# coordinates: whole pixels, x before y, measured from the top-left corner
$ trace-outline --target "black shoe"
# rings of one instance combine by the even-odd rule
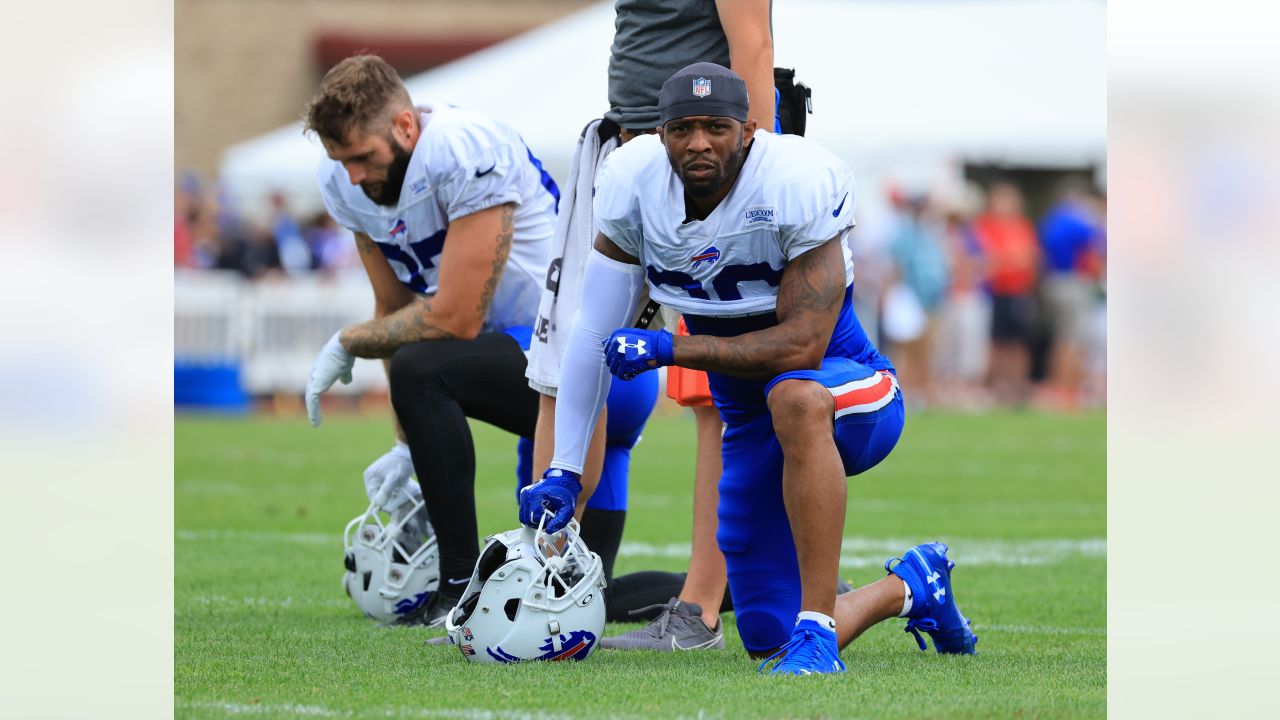
[[[402,625],[423,626],[430,628],[443,628],[445,619],[450,611],[459,601],[460,596],[454,596],[436,592],[433,597],[418,610],[399,619],[396,624]]]

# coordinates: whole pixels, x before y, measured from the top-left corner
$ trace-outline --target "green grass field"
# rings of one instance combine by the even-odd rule
[[[316,431],[303,420],[178,418],[175,431],[175,709],[178,717],[637,718],[663,717],[1018,718],[1103,717],[1106,713],[1106,541],[1105,416],[1055,417],[1013,413],[984,416],[915,414],[892,457],[870,473],[851,480],[841,572],[857,586],[882,577],[881,562],[918,542],[939,539],[951,544],[956,597],[981,639],[975,658],[920,653],[899,619],[880,624],[844,651],[847,675],[800,678],[760,677],[739,644],[731,616],[725,616],[728,651],[674,654],[599,651],[584,663],[471,666],[452,646],[425,646],[423,628],[383,628],[362,617],[341,589],[341,529],[366,504],[360,472],[389,445],[386,419],[331,417]],[[630,515],[616,573],[647,569],[684,570],[690,529],[693,445],[691,416],[654,417],[633,457]],[[477,424],[479,528],[485,533],[514,528],[514,441],[509,435]],[[637,626],[608,626],[611,635]]]

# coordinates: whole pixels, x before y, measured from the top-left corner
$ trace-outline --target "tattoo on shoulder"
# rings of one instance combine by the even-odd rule
[[[376,243],[369,237],[362,234],[356,234],[356,244],[359,251],[363,255],[377,251]]]

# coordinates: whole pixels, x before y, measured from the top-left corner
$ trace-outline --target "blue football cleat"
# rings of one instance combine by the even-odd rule
[[[921,650],[927,650],[927,645],[920,633],[921,629],[930,636],[938,653],[957,654],[976,654],[977,637],[971,632],[969,620],[963,616],[956,605],[949,574],[955,563],[947,558],[948,545],[936,542],[922,544],[908,550],[903,558],[892,558],[885,563],[886,571],[899,576],[912,591],[913,601],[905,631],[913,634]]]
[[[797,624],[789,642],[760,664],[758,671],[764,673],[766,665],[777,659],[776,664],[769,670],[770,674],[782,674],[803,675],[844,672],[847,668],[840,658],[836,637],[834,632],[811,620],[802,620]]]

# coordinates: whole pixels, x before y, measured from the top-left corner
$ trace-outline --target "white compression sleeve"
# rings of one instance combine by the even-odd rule
[[[583,298],[573,323],[561,362],[561,374],[556,406],[554,455],[550,467],[581,473],[592,431],[606,402],[612,378],[604,362],[603,342],[614,331],[627,325],[635,315],[644,282],[644,272],[641,266],[617,261],[593,250],[587,260],[583,280]]]

